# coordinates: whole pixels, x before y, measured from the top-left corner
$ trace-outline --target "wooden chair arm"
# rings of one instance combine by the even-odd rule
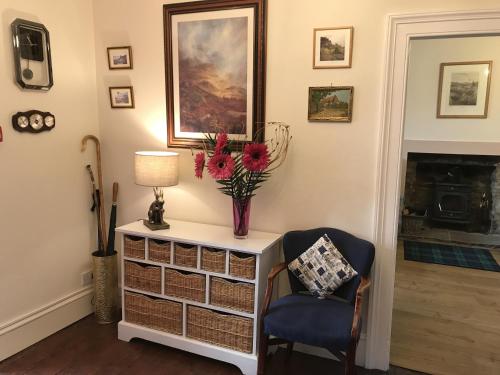
[[[356,340],[358,336],[359,324],[361,319],[362,307],[362,301],[364,292],[370,287],[371,283],[369,279],[365,277],[362,277],[360,284],[357,289],[356,296],[354,314],[351,332],[351,339]]]
[[[358,287],[356,294],[359,295],[363,295],[366,290],[370,288],[371,282],[368,278],[364,277],[362,277],[360,284]]]
[[[268,275],[268,279],[267,286],[263,303],[261,311],[261,320],[267,312],[271,299],[272,295],[273,287],[274,280],[278,274],[287,268],[285,263],[284,262],[277,265],[272,268]]]

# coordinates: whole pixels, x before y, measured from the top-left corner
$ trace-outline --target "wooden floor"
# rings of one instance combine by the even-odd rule
[[[398,246],[397,258],[391,348],[391,364],[434,374],[467,375],[500,375],[500,273],[417,262],[404,260],[402,242]],[[496,251],[492,254],[499,262],[500,252]]]
[[[149,342],[135,339],[128,343],[117,340],[117,324],[102,326],[95,323],[93,315],[76,323],[0,363],[0,374],[104,374],[108,375],[117,374],[219,375],[237,375],[241,374],[238,368],[228,364]],[[269,357],[266,374],[285,375],[343,374],[343,367],[337,362],[294,352],[287,363],[283,350],[279,350],[275,355]],[[393,368],[388,372],[392,375],[417,375],[417,373],[397,368]],[[358,369],[358,375],[380,375],[384,372]]]

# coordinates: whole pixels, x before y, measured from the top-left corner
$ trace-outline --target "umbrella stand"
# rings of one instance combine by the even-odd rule
[[[95,313],[96,319],[98,324],[107,324],[115,322],[118,318],[119,305],[118,294],[117,263],[117,253],[107,256],[99,256],[96,251],[92,254],[93,264],[94,292],[95,294]]]
[[[117,262],[117,254],[114,250],[116,218],[118,187],[117,181],[113,185],[113,202],[111,211],[108,244],[105,253],[93,252],[93,265],[95,292],[95,314],[98,323],[103,324],[111,323],[116,321],[118,317],[119,304],[118,295]]]

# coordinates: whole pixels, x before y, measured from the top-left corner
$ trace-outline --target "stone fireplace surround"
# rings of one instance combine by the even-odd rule
[[[402,206],[419,215],[424,213],[431,214],[435,182],[444,181],[450,178],[446,173],[453,169],[462,174],[461,181],[470,185],[471,189],[470,201],[472,213],[472,222],[462,229],[466,231],[500,234],[500,156],[424,153],[409,152],[407,159],[405,189]],[[482,212],[479,207],[484,193],[489,205],[489,221],[486,228],[480,224],[486,221],[481,218]]]

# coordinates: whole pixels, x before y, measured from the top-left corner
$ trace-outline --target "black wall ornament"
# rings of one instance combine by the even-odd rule
[[[17,18],[11,24],[14,55],[14,60],[16,75],[16,81],[23,89],[40,90],[48,90],[52,87],[53,83],[50,43],[49,33],[43,24]]]
[[[43,112],[36,110],[31,110],[26,112],[18,112],[12,116],[12,124],[15,130],[22,132],[39,133],[44,131],[48,131],[52,130],[55,126],[55,116],[49,112]]]

